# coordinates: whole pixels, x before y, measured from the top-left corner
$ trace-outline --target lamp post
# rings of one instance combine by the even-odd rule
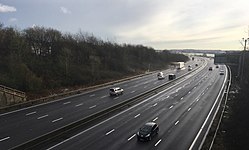
[[[244,69],[244,65],[245,57],[244,59],[247,46],[247,42],[249,41],[249,38],[245,39],[246,38],[242,38],[243,42],[244,40],[244,44],[243,47],[244,45],[244,50],[242,51],[241,58],[241,68],[240,66],[241,71],[239,72],[241,72],[240,77],[240,84],[244,83],[243,82]]]

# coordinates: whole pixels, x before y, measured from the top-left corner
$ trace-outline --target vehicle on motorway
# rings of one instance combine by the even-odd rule
[[[174,80],[176,77],[176,75],[174,74],[169,74],[168,76],[168,80]]]
[[[154,122],[149,122],[145,124],[139,129],[139,131],[137,133],[137,140],[140,141],[150,141],[154,135],[155,136],[157,133],[158,135],[159,129],[158,125]]]
[[[219,68],[218,64],[217,66],[216,64],[216,68]]]
[[[158,80],[165,79],[165,77],[163,73],[164,72],[160,72],[157,74]]]
[[[171,65],[175,66],[175,68],[179,70],[184,68],[184,64],[186,63],[183,62],[172,62]]]
[[[118,87],[113,87],[115,88],[110,88],[109,92],[110,96],[114,96],[115,94],[115,96],[123,94],[124,90],[122,88]]]
[[[188,71],[191,71],[193,69],[190,67],[189,66]]]
[[[224,70],[220,70],[220,74],[219,72],[220,75],[224,75]]]
[[[195,66],[198,66],[198,64],[195,64]]]
[[[209,71],[212,71],[214,69],[211,67],[209,67]]]

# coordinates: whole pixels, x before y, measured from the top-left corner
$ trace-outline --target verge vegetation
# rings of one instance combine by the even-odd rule
[[[168,64],[173,61],[187,61],[189,57],[179,54],[173,54],[168,51],[157,52],[152,48],[141,45],[120,44],[109,41],[104,41],[91,34],[79,32],[75,34],[63,33],[57,30],[51,28],[39,27],[28,28],[23,30],[19,30],[12,27],[4,27],[4,25],[0,24],[0,84],[2,84],[28,93],[28,99],[36,97],[38,95],[48,95],[59,89],[77,87],[83,87],[102,83],[122,78],[124,77],[143,73],[148,70],[153,71],[167,68]]]

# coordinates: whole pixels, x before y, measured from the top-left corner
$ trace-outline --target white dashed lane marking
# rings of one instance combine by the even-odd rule
[[[36,111],[28,113],[25,115],[28,116],[36,113]]]
[[[78,107],[83,105],[83,103],[82,103],[75,105],[75,107]]]
[[[140,116],[140,114],[137,114],[137,115],[133,117],[136,118]]]
[[[53,123],[59,121],[63,119],[64,118],[59,118],[57,119],[56,119],[52,121]]]
[[[37,118],[38,120],[49,116],[47,115],[45,115]]]
[[[161,138],[154,146],[156,147],[161,141]]]
[[[173,106],[172,104],[169,108],[169,109],[173,108]]]
[[[94,94],[93,94],[88,97],[92,97],[96,95]]]
[[[178,121],[174,123],[176,124],[174,125],[176,125],[180,122]]]
[[[108,96],[109,95],[104,95],[106,96],[102,96],[101,99],[102,99]]]
[[[95,108],[96,106],[97,105],[92,105],[94,106],[89,107],[89,109]]]
[[[192,109],[190,108],[187,110],[190,111]]]
[[[6,140],[10,139],[10,137],[6,137],[1,139],[0,138],[0,142],[2,142]]]
[[[71,103],[71,101],[70,101],[63,103],[63,105],[66,105]]]
[[[157,116],[154,120],[153,118],[153,122],[156,122],[154,121],[158,120],[158,118]]]
[[[116,130],[114,129],[111,130],[105,134],[106,136],[110,134]]]
[[[133,134],[129,139],[128,137],[128,141],[129,141],[137,135],[135,134]]]
[[[157,104],[156,102],[153,106],[155,106],[153,107],[157,106]]]

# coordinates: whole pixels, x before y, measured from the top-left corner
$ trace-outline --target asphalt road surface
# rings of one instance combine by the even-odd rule
[[[59,143],[46,147],[46,149],[82,149],[101,150],[105,149],[110,150],[136,150],[145,150],[160,149],[164,150],[166,149],[171,150],[196,149],[196,143],[198,147],[201,142],[198,138],[202,138],[205,133],[200,133],[208,122],[207,120],[211,118],[211,113],[218,101],[217,96],[221,94],[220,90],[224,85],[226,75],[219,75],[219,68],[214,68],[214,71],[209,71],[208,67],[213,65],[209,63],[202,71],[192,75],[188,75],[185,80],[177,83],[173,86],[157,94],[114,116],[79,133]],[[151,121],[156,122],[159,126],[159,134],[154,137],[150,142],[139,142],[136,138],[136,133],[143,124]],[[226,67],[220,66],[224,69]]]
[[[8,149],[22,143],[37,137],[85,117],[91,114],[99,111],[144,92],[167,82],[169,82],[167,78],[163,80],[158,80],[155,73],[153,74],[120,83],[95,90],[78,95],[62,99],[54,102],[27,108],[12,112],[3,114],[0,115],[0,145],[1,149]],[[194,76],[198,81],[204,73],[200,73],[205,71],[211,77],[213,77],[217,83],[221,84],[224,77],[218,75],[218,71],[207,72],[206,68],[213,64],[208,63],[207,67]],[[109,87],[116,87],[117,85],[125,90],[124,94],[116,97],[109,97]],[[131,124],[132,128],[124,124],[127,121],[122,120],[122,122],[125,126],[125,130],[121,132],[126,132],[126,130],[137,130],[138,128],[145,120],[142,121],[135,124]],[[161,93],[168,95],[168,99],[171,99],[175,101],[169,108],[173,110],[178,109],[179,105],[173,105],[174,103],[178,104],[175,98],[170,95],[170,89]],[[164,71],[164,74],[174,73],[179,76],[189,71],[185,69],[178,71],[169,69]],[[93,135],[97,136],[94,131],[100,126],[96,126],[96,128],[89,130],[90,136],[81,140],[84,144],[84,141],[90,139]],[[206,61],[190,61],[184,66],[193,65],[197,62],[199,66],[205,65]],[[182,91],[187,88],[187,84],[185,88],[173,87],[171,93],[175,90]],[[163,112],[166,108],[160,109],[155,110],[159,116],[159,112]],[[108,126],[101,129],[107,129],[112,126],[108,120]],[[160,124],[160,131],[158,137],[162,134],[163,129]],[[139,112],[135,118],[142,118],[142,116]],[[144,103],[136,107],[145,108]],[[125,114],[120,114],[119,119],[124,118]],[[220,85],[213,91],[218,92],[220,88]],[[148,114],[148,116],[144,116],[147,120],[152,117]],[[154,103],[153,107],[157,108],[159,104]],[[177,114],[179,115],[182,113],[177,111],[173,116]],[[185,83],[179,83],[179,87]],[[114,123],[120,123],[116,121],[111,121]],[[181,101],[185,101],[184,96]],[[115,131],[109,130],[111,131],[108,135]],[[73,148],[78,150],[77,146]],[[159,117],[155,120],[159,121]],[[122,142],[117,145],[122,145]],[[191,79],[184,81],[187,82]],[[167,116],[171,113],[167,113]],[[92,138],[96,139],[96,137],[92,137]],[[121,139],[122,136],[118,138]],[[153,100],[157,98],[153,98]]]

